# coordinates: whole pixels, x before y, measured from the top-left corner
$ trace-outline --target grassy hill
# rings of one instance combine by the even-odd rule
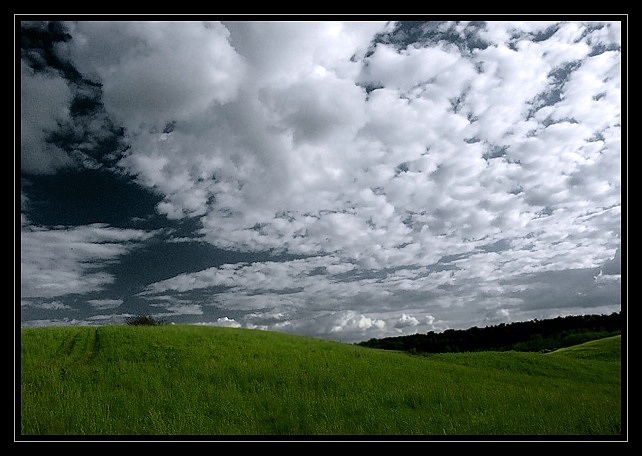
[[[268,331],[189,325],[145,326],[116,326],[27,328],[21,330],[21,360],[20,423],[22,435],[209,435],[224,436],[273,435],[382,435],[477,436],[481,435],[618,436],[621,432],[621,346],[620,335],[548,353],[502,352],[449,353],[420,356]]]

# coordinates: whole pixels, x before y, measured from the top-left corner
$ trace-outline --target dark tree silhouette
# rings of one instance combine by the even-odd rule
[[[421,353],[465,352],[474,351],[547,351],[614,335],[621,334],[623,323],[621,312],[608,315],[591,315],[559,317],[551,319],[517,322],[479,328],[475,326],[464,330],[449,329],[440,333],[430,332],[423,334],[372,339],[356,344],[367,347]]]

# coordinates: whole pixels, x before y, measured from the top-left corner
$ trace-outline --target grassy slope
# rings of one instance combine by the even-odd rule
[[[113,435],[140,434],[173,435],[324,435],[444,435],[620,435],[620,336],[548,353],[490,352],[418,356],[272,332],[227,328],[177,325],[154,327],[114,326],[22,329],[21,359],[22,389],[21,418],[22,434]]]

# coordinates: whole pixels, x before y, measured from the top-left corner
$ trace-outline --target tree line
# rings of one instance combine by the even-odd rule
[[[601,338],[620,334],[624,323],[620,312],[615,312],[609,315],[588,315],[557,317],[552,319],[534,320],[521,322],[505,323],[480,328],[476,326],[463,330],[449,329],[439,333],[431,332],[420,334],[372,339],[355,344],[372,348],[403,351],[414,353],[436,353],[486,351],[547,351],[574,345]]]

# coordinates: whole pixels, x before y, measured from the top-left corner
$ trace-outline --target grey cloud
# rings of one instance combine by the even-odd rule
[[[194,115],[202,115],[212,103],[224,103],[232,100],[236,95],[243,72],[242,62],[227,41],[228,31],[219,24],[207,24],[196,22],[80,22],[70,25],[72,36],[83,40],[83,44],[78,46],[72,42],[63,46],[81,72],[98,75],[103,85],[105,108],[134,135],[141,128],[159,128],[174,120]]]
[[[79,227],[58,227],[53,229],[31,226],[24,227],[21,236],[21,296],[25,298],[38,297],[48,298],[77,293],[83,294],[103,289],[114,280],[113,274],[106,272],[105,267],[154,234],[132,229],[118,229],[99,224]]]
[[[265,89],[259,94],[260,99],[266,103],[280,120],[278,124],[279,128],[292,130],[295,143],[309,141],[315,143],[327,138],[331,134],[341,133],[342,130],[355,131],[365,122],[365,111],[363,107],[366,95],[350,81],[338,79],[332,75],[322,73],[305,81],[298,81],[288,86],[282,88],[269,90]]]
[[[607,306],[614,309],[621,305],[621,284],[617,281],[599,284],[594,279],[598,271],[594,269],[583,269],[569,270],[532,273],[525,277],[516,277],[503,283],[509,286],[513,286],[519,283],[528,284],[522,291],[511,291],[510,297],[517,298],[522,301],[519,307],[521,312],[543,311],[563,309],[569,311],[575,308],[590,312],[591,308],[599,308]]]
[[[608,260],[602,265],[601,270],[605,275],[620,275],[622,272],[621,248],[618,248],[615,255],[612,259]]]
[[[74,162],[67,153],[48,141],[48,136],[57,130],[59,123],[65,123],[69,118],[68,106],[71,100],[71,92],[65,80],[57,75],[43,74],[36,73],[22,64],[21,89],[21,167],[26,173],[41,174],[51,174],[62,168],[73,166]]]
[[[123,299],[93,299],[86,302],[93,307],[99,309],[109,309],[118,307],[123,303]]]

